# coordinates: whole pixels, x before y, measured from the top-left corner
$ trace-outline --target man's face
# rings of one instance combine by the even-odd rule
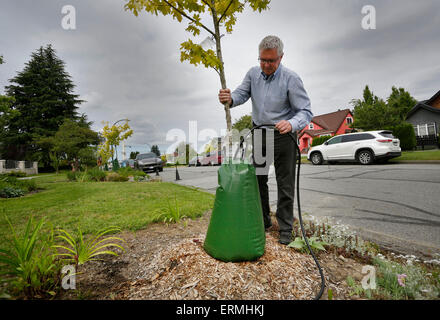
[[[260,51],[260,66],[262,70],[266,75],[270,75],[274,73],[277,69],[281,61],[283,55],[279,56],[278,57],[277,49],[265,49]]]

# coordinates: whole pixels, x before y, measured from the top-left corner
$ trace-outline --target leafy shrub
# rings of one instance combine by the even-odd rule
[[[67,175],[67,179],[70,181],[76,181],[77,179],[77,172],[75,171],[68,171],[66,175]]]
[[[42,234],[41,229],[45,221],[42,218],[34,227],[32,216],[28,221],[22,236],[18,235],[9,220],[7,219],[12,235],[12,240],[9,240],[11,249],[0,249],[0,275],[7,276],[4,281],[9,283],[9,286],[15,295],[24,295],[29,298],[41,298],[45,296],[55,296],[54,291],[59,281],[59,274],[60,266],[55,259],[53,247],[53,232]]]
[[[26,175],[26,173],[21,171],[13,171],[5,174],[12,177],[25,177]]]
[[[319,251],[325,251],[324,245],[328,245],[327,243],[323,241],[319,241],[318,237],[311,237],[307,239],[311,248],[314,252]],[[296,237],[294,241],[289,244],[288,247],[291,247],[300,251],[301,252],[309,252],[308,249],[307,245],[303,237]]]
[[[90,178],[90,180],[95,181],[105,181],[106,175],[106,173],[98,168],[99,167],[95,167],[88,171],[88,174]]]
[[[311,145],[312,147],[316,146],[321,145],[325,142],[331,138],[333,137],[329,135],[328,136],[324,136],[318,137],[313,138],[312,145]]]
[[[31,179],[23,180],[18,180],[15,176],[5,175],[0,176],[0,197],[8,198],[15,197],[23,196],[25,192],[33,191],[37,189],[37,185],[35,180]]]
[[[120,245],[109,241],[125,241],[118,237],[111,236],[103,238],[103,236],[107,234],[122,231],[117,227],[109,227],[103,229],[93,236],[88,240],[84,240],[83,233],[79,227],[76,236],[73,236],[63,229],[59,229],[57,237],[65,242],[65,245],[55,245],[54,248],[59,248],[64,250],[64,252],[55,254],[58,256],[64,257],[63,260],[75,263],[76,266],[81,265],[89,261],[100,260],[95,257],[106,254],[117,256],[118,254],[108,248],[118,248],[125,252],[125,249]]]
[[[106,181],[115,182],[120,182],[127,181],[130,179],[127,177],[122,176],[116,172],[110,172],[106,177]]]
[[[29,191],[27,192],[33,191],[38,189],[37,186],[36,182],[34,179],[31,179],[27,180],[17,180],[16,184],[14,185],[24,190]]]
[[[15,187],[11,187],[7,186],[0,189],[0,197],[3,198],[10,198],[19,197],[24,195],[24,191],[22,189]]]
[[[137,177],[143,177],[147,176],[147,174],[141,170],[134,170],[133,168],[129,167],[123,167],[119,169],[116,172],[122,176],[126,177],[130,176]]]
[[[402,265],[398,263],[381,258],[373,258],[373,262],[377,267],[377,278],[378,292],[387,299],[418,299],[438,299],[440,296],[440,289],[438,286],[438,281],[420,267],[416,265]],[[399,281],[399,275],[405,277]]]
[[[167,201],[168,206],[156,216],[153,220],[154,222],[158,222],[158,221],[166,223],[177,223],[183,218],[188,217],[187,215],[182,213],[179,207],[176,195],[175,194],[174,204],[173,206],[170,202],[168,198]]]
[[[402,150],[412,150],[416,147],[417,143],[413,126],[412,124],[405,122],[401,124],[396,126],[392,129],[393,133],[393,135],[399,139],[400,141],[400,146]]]

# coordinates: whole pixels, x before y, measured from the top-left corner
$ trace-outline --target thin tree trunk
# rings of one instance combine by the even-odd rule
[[[211,0],[212,14],[215,31],[215,40],[216,44],[217,58],[220,60],[219,73],[222,89],[226,89],[227,88],[222,55],[221,44],[221,37],[220,33],[219,22],[215,8],[215,1]],[[232,140],[230,135],[232,128],[231,120],[230,107],[229,103],[225,103],[224,105],[226,116],[227,129],[228,131],[227,135],[228,139],[227,143],[229,148],[229,155],[232,156]]]

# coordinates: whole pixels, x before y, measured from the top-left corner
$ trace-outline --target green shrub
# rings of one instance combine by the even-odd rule
[[[141,170],[136,170],[130,167],[125,167],[118,169],[116,172],[122,176],[127,177],[131,176],[136,177],[143,177],[147,176],[147,174]]]
[[[11,187],[7,186],[0,189],[0,197],[3,198],[10,198],[19,197],[24,195],[24,191],[21,189],[17,187]]]
[[[109,227],[101,230],[96,234],[91,236],[89,240],[85,240],[81,230],[79,227],[77,234],[73,236],[63,229],[59,229],[57,237],[64,241],[64,245],[55,245],[54,248],[59,248],[64,250],[64,252],[55,254],[61,256],[63,260],[74,263],[76,267],[90,261],[99,260],[95,257],[107,254],[118,256],[118,254],[109,248],[118,248],[125,252],[123,247],[117,243],[109,242],[114,240],[123,242],[124,240],[118,237],[110,236],[103,238],[106,234],[119,232],[122,230],[118,227]]]
[[[37,185],[34,179],[18,180],[15,176],[11,176],[6,174],[0,177],[0,197],[9,198],[14,197],[18,197],[24,195],[24,192],[28,192],[32,191],[37,190]]]
[[[331,138],[333,137],[329,135],[328,136],[324,136],[318,137],[313,138],[312,145],[311,145],[312,147],[316,146],[321,145],[325,142]]]
[[[68,171],[66,175],[68,180],[71,181],[76,181],[77,179],[77,172],[75,171]]]
[[[21,171],[13,171],[5,174],[12,177],[25,177],[26,175],[26,173]]]
[[[413,126],[412,124],[405,122],[401,124],[396,126],[392,129],[393,133],[394,136],[400,140],[400,146],[402,150],[412,150],[416,147],[417,143]]]
[[[122,176],[116,172],[110,172],[106,177],[106,181],[116,182],[120,182],[127,181],[130,179],[127,177]]]
[[[17,181],[14,185],[28,192],[38,190],[36,182],[34,179],[29,179],[27,180],[17,180]]]
[[[114,159],[112,163],[112,171],[118,171],[119,167],[120,169],[119,161],[116,159]]]
[[[44,223],[43,218],[34,227],[32,217],[29,219],[25,228],[24,234],[18,235],[9,220],[10,219],[6,219],[11,229],[12,239],[9,240],[11,249],[0,249],[0,273],[5,282],[9,283],[9,288],[14,295],[23,296],[30,298],[42,298],[55,295],[55,289],[59,281],[59,275],[60,265],[55,259],[55,252],[52,248],[53,244],[53,232],[47,233],[42,233],[41,229]]]
[[[434,277],[415,264],[407,265],[403,265],[399,263],[375,257],[373,260],[373,264],[377,267],[377,278],[378,292],[387,299],[394,299],[398,300],[405,299],[414,299],[418,300],[425,299],[438,299],[440,296],[440,289],[438,285],[438,281]],[[400,284],[398,279],[399,275],[404,275],[405,279]]]
[[[88,171],[88,174],[90,178],[90,180],[95,181],[105,181],[106,175],[106,173],[98,168],[99,167],[94,167]]]

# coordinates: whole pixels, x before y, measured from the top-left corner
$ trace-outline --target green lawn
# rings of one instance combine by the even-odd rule
[[[402,156],[392,159],[395,160],[440,160],[440,150],[428,150],[424,151],[404,151],[402,152]]]
[[[68,182],[64,173],[57,175],[42,175],[35,179],[39,187],[43,187],[46,189],[37,193],[18,198],[6,199],[0,199],[0,247],[3,247],[5,235],[10,234],[9,228],[5,219],[5,214],[18,230],[22,230],[29,216],[33,215],[36,219],[43,217],[56,228],[61,227],[73,232],[79,225],[85,233],[95,232],[104,227],[115,225],[124,229],[135,230],[143,228],[154,220],[158,213],[169,211],[168,202],[175,207],[175,196],[181,213],[193,217],[201,216],[204,212],[213,206],[214,196],[208,193],[170,183],[124,182]]]

